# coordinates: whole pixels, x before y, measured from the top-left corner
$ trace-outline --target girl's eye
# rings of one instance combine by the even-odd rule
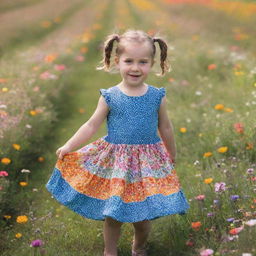
[[[130,63],[132,61],[130,60],[125,60],[126,63]]]
[[[148,62],[146,61],[141,61],[142,64],[146,64]]]

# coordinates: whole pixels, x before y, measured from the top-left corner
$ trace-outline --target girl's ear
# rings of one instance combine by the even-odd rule
[[[119,60],[118,56],[115,56],[114,61],[117,66],[119,64]]]

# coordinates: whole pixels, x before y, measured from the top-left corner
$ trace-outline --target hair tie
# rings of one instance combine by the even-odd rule
[[[118,43],[120,40],[120,38],[118,34],[117,33],[114,37],[114,41],[115,39]]]

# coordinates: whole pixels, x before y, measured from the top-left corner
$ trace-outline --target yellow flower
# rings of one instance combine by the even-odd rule
[[[10,219],[12,217],[9,215],[4,215],[5,220],[6,219]]]
[[[203,133],[199,133],[198,136],[201,137],[203,136]]]
[[[54,20],[55,23],[60,23],[61,21],[61,17],[55,17]]]
[[[236,71],[233,73],[237,76],[245,75],[244,74],[244,72],[242,71]]]
[[[183,128],[180,128],[180,132],[185,133],[186,133],[187,129],[185,127],[181,127]]]
[[[229,147],[220,147],[220,149],[219,147],[217,151],[220,153],[224,153],[227,152],[228,148]]]
[[[38,113],[34,110],[31,110],[30,113],[30,115],[34,116]]]
[[[23,215],[24,216],[18,216],[16,220],[17,223],[26,223],[28,220],[27,216]]]
[[[8,92],[9,89],[5,87],[3,89],[2,87],[2,92]]]
[[[212,152],[205,152],[203,156],[206,157],[212,156]]]
[[[18,144],[13,144],[14,149],[19,150],[20,150],[21,146]]]
[[[248,150],[253,149],[253,143],[247,142],[246,150],[247,149]]]
[[[216,104],[214,108],[217,110],[221,110],[224,109],[224,105],[222,104]]]
[[[20,186],[27,186],[29,184],[26,182],[19,182]]]
[[[20,233],[16,233],[15,236],[17,238],[19,238],[23,235]]]
[[[224,108],[224,111],[227,112],[233,112],[233,109],[231,108]]]
[[[8,165],[11,161],[9,158],[2,158],[1,161],[1,163]]]
[[[214,178],[208,178],[204,180],[204,183],[208,184],[212,183],[213,179]]]

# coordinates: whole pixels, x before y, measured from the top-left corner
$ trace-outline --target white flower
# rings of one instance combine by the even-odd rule
[[[29,124],[26,124],[26,128],[30,128],[29,129],[33,127]]]
[[[250,253],[243,253],[242,256],[252,256],[252,254]]]
[[[203,95],[202,94],[202,92],[200,91],[196,91],[195,94],[199,96]]]
[[[246,222],[244,223],[249,226],[253,226],[256,225],[256,219],[252,219]]]
[[[24,169],[22,169],[21,172],[24,173],[30,173],[30,170]]]

